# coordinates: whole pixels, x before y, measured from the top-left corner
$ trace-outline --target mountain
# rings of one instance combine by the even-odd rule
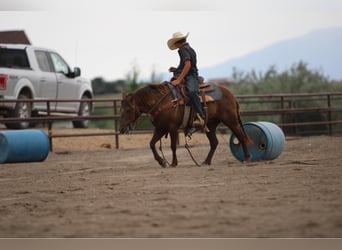
[[[281,41],[259,50],[252,52],[241,57],[229,60],[215,66],[200,69],[200,74],[209,79],[213,78],[230,77],[234,66],[238,71],[249,72],[254,69],[257,72],[265,72],[270,66],[275,65],[278,71],[288,70],[293,64],[302,61],[308,64],[309,69],[317,70],[330,79],[338,80],[342,80],[342,27],[336,27],[313,31],[303,36],[292,39]]]

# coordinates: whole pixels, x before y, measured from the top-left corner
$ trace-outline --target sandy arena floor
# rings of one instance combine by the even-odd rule
[[[54,139],[53,144],[54,150],[44,162],[5,164],[0,165],[0,237],[168,237],[221,237],[225,238],[242,237],[342,237],[342,165],[341,160],[342,137],[317,136],[313,137],[288,137],[282,154],[276,160],[242,164],[235,159],[228,148],[228,136],[219,136],[220,142],[211,167],[196,167],[183,146],[185,142],[181,138],[178,153],[179,164],[177,168],[162,168],[155,162],[148,146],[150,135],[120,135],[120,150],[114,149],[114,136],[62,138]],[[196,134],[190,142],[192,152],[198,161],[204,160],[209,147],[204,134]],[[168,140],[163,139],[165,156],[171,160]]]

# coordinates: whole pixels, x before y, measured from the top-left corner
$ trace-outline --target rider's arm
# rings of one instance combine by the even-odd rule
[[[191,67],[191,63],[190,60],[186,60],[184,63],[184,67],[181,72],[179,76],[176,78],[178,79],[176,79],[171,82],[173,85],[177,85],[181,83],[189,71]]]

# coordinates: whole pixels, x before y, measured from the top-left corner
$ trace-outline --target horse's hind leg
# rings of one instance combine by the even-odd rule
[[[241,124],[241,123],[236,122],[236,123],[230,125],[229,127],[231,130],[235,135],[241,144],[244,152],[245,157],[245,161],[248,162],[251,160],[251,156],[248,151],[247,146],[247,145],[250,141],[249,137],[248,137],[243,128]]]
[[[210,143],[210,149],[208,154],[203,164],[210,165],[211,165],[212,158],[217,147],[218,143],[217,137],[216,134],[216,128],[218,124],[216,123],[211,123],[207,125],[209,130],[210,131],[206,133],[206,135]]]
[[[156,149],[156,145],[155,147],[156,142],[160,140],[165,133],[163,132],[157,131],[155,128],[153,136],[150,142],[150,147],[154,156],[155,160],[163,167],[167,167],[168,165],[167,161],[165,159],[161,158]]]

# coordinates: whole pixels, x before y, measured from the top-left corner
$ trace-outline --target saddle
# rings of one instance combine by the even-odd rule
[[[181,128],[185,129],[194,128],[194,121],[196,121],[198,114],[192,106],[184,81],[180,84],[176,86],[172,85],[171,82],[173,79],[170,81],[165,81],[164,84],[166,84],[170,90],[172,95],[172,101],[166,103],[160,106],[152,112],[152,116],[158,116],[162,111],[170,109],[175,108],[180,105],[184,105],[184,111],[183,120]],[[199,95],[204,111],[206,114],[206,118],[204,122],[204,126],[195,126],[195,127],[203,129],[207,132],[209,131],[207,127],[208,117],[207,108],[209,102],[215,101],[221,99],[222,95],[222,92],[218,85],[211,83],[205,83],[203,77],[199,77]]]
[[[204,78],[199,76],[198,86],[199,86],[198,90],[200,94],[199,96],[206,116],[203,127],[199,125],[196,119],[200,119],[191,102],[184,81],[180,84],[176,86],[170,85],[171,90],[175,98],[174,100],[182,100],[185,106],[185,108],[182,126],[184,128],[201,127],[207,132],[209,132],[207,125],[208,119],[207,108],[207,104],[208,100],[213,101],[213,99],[205,94],[214,91],[213,85],[204,82]],[[174,89],[178,92],[174,93],[176,91],[172,91],[172,87]]]
[[[213,101],[213,98],[206,94],[214,91],[214,87],[212,84],[206,83],[204,82],[204,78],[200,76],[198,82],[198,86],[199,86],[198,90],[200,94],[200,96],[199,94],[200,100],[204,107],[207,107],[207,102],[209,101]],[[185,84],[184,80],[182,83],[176,86],[174,86],[178,91],[180,95],[184,100],[185,105],[189,105],[190,101],[188,94]]]

